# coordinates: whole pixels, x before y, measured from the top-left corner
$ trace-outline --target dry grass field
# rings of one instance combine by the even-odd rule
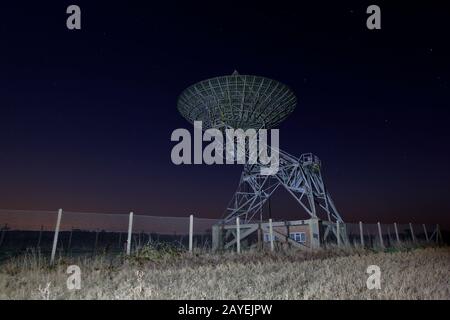
[[[55,267],[49,267],[47,259],[34,252],[2,262],[0,266],[0,299],[450,299],[450,248],[423,248],[384,252],[376,252],[356,250],[331,250],[314,253],[297,252],[269,253],[248,252],[240,255],[233,254],[213,255],[205,253],[193,255],[179,252],[161,252],[150,249],[145,250],[131,258],[102,256],[70,258],[60,257]],[[81,290],[71,290],[67,288],[67,266],[77,264],[81,269]],[[366,282],[369,275],[366,271],[369,265],[378,265],[381,270],[381,289],[367,289]]]

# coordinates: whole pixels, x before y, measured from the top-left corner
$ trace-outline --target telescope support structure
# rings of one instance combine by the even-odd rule
[[[288,191],[291,195],[310,217],[326,221],[344,223],[336,208],[330,195],[327,190],[322,178],[321,171],[321,162],[318,157],[310,153],[301,155],[298,159],[285,152],[279,149],[279,168],[277,173],[273,175],[261,175],[261,165],[257,164],[246,164],[242,173],[238,188],[228,206],[224,215],[223,224],[234,223],[238,216],[243,224],[248,223],[256,218],[262,217],[262,210],[264,205],[277,188],[282,187]]]

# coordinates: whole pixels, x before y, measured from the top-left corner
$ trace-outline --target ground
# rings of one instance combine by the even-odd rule
[[[296,252],[271,253],[267,252],[248,252],[238,256],[230,253],[219,255],[203,253],[191,255],[174,251],[163,253],[149,249],[131,258],[121,257],[111,258],[105,255],[71,258],[60,257],[55,266],[49,267],[47,258],[35,252],[2,262],[0,269],[0,299],[450,299],[450,248],[423,248],[398,250],[391,252],[379,252],[356,250],[331,250],[314,253]],[[81,290],[71,290],[67,289],[67,266],[77,264],[81,271]],[[369,276],[367,269],[369,265],[379,265],[381,273],[381,289],[368,289],[366,283]]]

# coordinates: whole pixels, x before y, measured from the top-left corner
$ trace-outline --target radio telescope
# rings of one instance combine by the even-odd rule
[[[242,129],[269,129],[275,127],[294,111],[297,100],[295,95],[289,87],[277,81],[263,77],[250,75],[241,75],[235,71],[232,75],[216,77],[199,82],[185,89],[179,97],[177,107],[182,116],[192,123],[196,121],[202,121],[203,129],[216,128],[221,130],[225,128]],[[279,171],[273,175],[261,175],[260,164],[245,164],[237,190],[225,211],[222,223],[232,223],[238,216],[245,224],[257,218],[262,219],[262,209],[265,203],[279,187],[286,189],[310,217],[333,222],[343,222],[323,182],[321,171],[322,164],[318,157],[310,153],[303,154],[299,157],[293,156],[279,149]]]
[[[296,97],[288,87],[281,83],[267,78],[247,75],[239,75],[236,71],[230,76],[225,76],[204,80],[189,87],[183,91],[178,100],[178,109],[182,116],[192,123],[196,121],[203,121],[203,129],[228,127],[245,129],[273,128],[282,121],[294,110],[296,103]]]

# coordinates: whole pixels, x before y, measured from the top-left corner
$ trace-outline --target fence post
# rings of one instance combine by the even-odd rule
[[[398,244],[400,244],[400,240],[398,231],[397,226],[396,222],[395,224],[394,222],[394,228],[396,236],[396,237]]]
[[[429,238],[427,232],[425,224],[423,224],[424,233],[425,233],[426,242],[429,242]]]
[[[139,233],[137,237],[137,242],[136,240],[137,244],[137,247],[140,248],[141,248],[141,241],[142,235],[142,231],[140,232]]]
[[[341,244],[340,233],[340,225],[339,221],[336,221],[336,231],[337,229],[336,233],[337,241],[337,245],[339,248]]]
[[[359,223],[360,235],[361,246],[364,247],[364,242],[363,227],[363,223],[360,221]]]
[[[274,251],[274,247],[273,230],[272,220],[270,217],[269,222],[269,233],[270,241],[271,251]]]
[[[42,224],[39,232],[38,242],[36,247],[39,248],[40,246],[41,240],[42,238],[43,226]]]
[[[382,235],[381,226],[380,222],[377,223],[379,235],[381,248],[385,248],[384,245],[383,239]]]
[[[132,210],[129,214],[129,223],[128,230],[127,247],[127,255],[130,255],[131,249],[132,232],[133,220],[133,213]]]
[[[62,217],[62,209],[59,209],[58,212],[55,230],[54,235],[52,250],[51,254],[51,258],[50,263],[53,265],[56,252],[57,245],[59,232],[61,219]]]
[[[240,220],[238,216],[236,219],[236,235],[237,253],[239,254],[241,250],[240,245]]]
[[[315,218],[312,218],[308,220],[310,243],[310,250],[320,249],[321,245],[321,228],[320,224],[319,219]]]
[[[70,250],[72,239],[73,227],[72,227],[70,232],[68,244],[68,250]]]
[[[0,246],[1,246],[3,242],[5,237],[5,233],[6,233],[8,227],[6,223],[2,229],[2,232],[0,238]]]
[[[94,247],[94,252],[96,252],[98,244],[98,241],[99,229],[96,229],[96,233]]]
[[[442,236],[440,232],[440,227],[438,223],[436,226],[436,243],[439,244],[439,237],[442,242]]]
[[[211,247],[212,245],[212,251],[215,253],[219,250],[221,249],[222,245],[221,246],[222,240],[222,226],[217,224],[212,226],[212,242]]]
[[[261,240],[262,236],[261,222],[258,222],[257,237],[257,248],[259,251],[262,250],[262,249],[264,245]]]
[[[410,229],[413,242],[416,243],[416,239],[415,237],[413,228],[412,223],[409,223],[409,225]]]
[[[189,252],[192,253],[193,249],[193,214],[190,215],[189,224]]]

